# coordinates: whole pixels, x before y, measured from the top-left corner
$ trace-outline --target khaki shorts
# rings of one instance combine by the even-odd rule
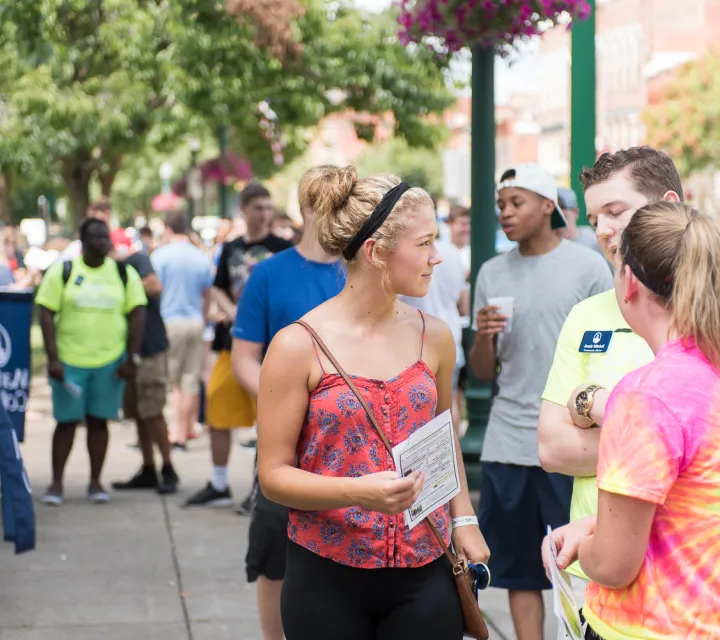
[[[206,417],[208,425],[216,429],[226,429],[252,427],[256,419],[256,405],[255,398],[244,389],[235,379],[232,371],[231,356],[230,351],[223,351],[218,354],[209,379],[207,390],[207,402]]]
[[[168,359],[168,384],[172,389],[179,388],[182,392],[190,395],[199,393],[204,353],[204,343],[203,338],[204,322],[199,319],[173,319],[165,323],[169,342]]]
[[[139,420],[145,420],[162,416],[165,407],[167,388],[167,352],[162,352],[154,356],[143,358],[137,370],[135,379],[128,381],[125,390],[123,405],[123,412],[126,419]]]

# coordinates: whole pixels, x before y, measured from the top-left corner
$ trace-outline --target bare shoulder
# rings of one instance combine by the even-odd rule
[[[331,298],[315,307],[305,314],[301,319],[318,331],[320,331],[323,325],[323,322],[329,318],[334,318],[337,312],[335,302],[333,298]],[[307,331],[303,330],[307,336]]]
[[[429,314],[424,314],[426,325],[426,339],[435,341],[439,343],[444,343],[448,341],[454,344],[454,339],[451,331],[446,322],[436,316]]]
[[[403,304],[402,313],[408,313],[411,320],[417,323],[418,329],[422,329],[423,318],[424,319],[425,329],[424,352],[430,358],[434,357],[438,365],[447,358],[455,358],[456,352],[455,340],[449,327],[445,322],[436,316],[423,312],[422,317],[416,309],[408,305]]]
[[[282,329],[276,334],[271,343],[267,353],[266,360],[271,358],[274,362],[282,362],[284,366],[292,365],[296,366],[304,362],[309,362],[308,358],[314,358],[314,350],[312,340],[307,331],[300,325],[293,323]]]

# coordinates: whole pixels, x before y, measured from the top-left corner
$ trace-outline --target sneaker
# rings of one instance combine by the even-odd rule
[[[161,474],[161,480],[157,487],[157,493],[163,495],[176,493],[179,483],[179,479],[173,467],[164,468],[163,467]]]
[[[63,503],[63,497],[61,494],[47,493],[42,497],[42,503],[48,506],[53,506],[60,507]]]
[[[232,496],[228,487],[223,491],[219,491],[213,486],[211,482],[208,482],[206,487],[187,500],[184,507],[224,507],[232,505]]]
[[[154,468],[143,466],[129,481],[123,482],[113,482],[111,486],[114,490],[118,490],[153,489],[158,488],[158,477]]]
[[[90,491],[89,489],[87,499],[93,504],[106,504],[110,502],[110,498],[106,491],[102,490],[98,490]]]
[[[251,454],[255,454],[257,450],[257,438],[250,440],[240,444],[240,449],[245,453]]]
[[[250,494],[248,497],[237,505],[235,509],[236,514],[243,516],[248,516],[252,515],[252,497]]]

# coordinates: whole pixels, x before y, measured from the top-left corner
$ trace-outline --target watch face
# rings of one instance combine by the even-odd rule
[[[588,403],[588,396],[587,391],[582,391],[576,396],[576,400],[575,404],[576,410],[579,414],[583,414]]]

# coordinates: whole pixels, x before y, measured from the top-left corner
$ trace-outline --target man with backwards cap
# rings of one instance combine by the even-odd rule
[[[544,570],[539,550],[548,525],[555,528],[568,522],[572,485],[570,477],[544,472],[538,458],[537,428],[542,392],[553,358],[556,342],[567,315],[576,303],[612,287],[612,276],[602,256],[557,235],[556,230],[567,228],[567,221],[559,205],[555,178],[534,163],[516,165],[503,173],[498,188],[499,222],[508,239],[517,243],[515,248],[484,263],[476,280],[473,327],[475,335],[469,361],[478,380],[488,383],[497,377],[498,392],[493,401],[482,453],[482,477],[479,521],[493,555],[489,562],[493,586],[509,589],[510,609],[519,640],[543,640],[544,618],[542,590],[552,588]]]

